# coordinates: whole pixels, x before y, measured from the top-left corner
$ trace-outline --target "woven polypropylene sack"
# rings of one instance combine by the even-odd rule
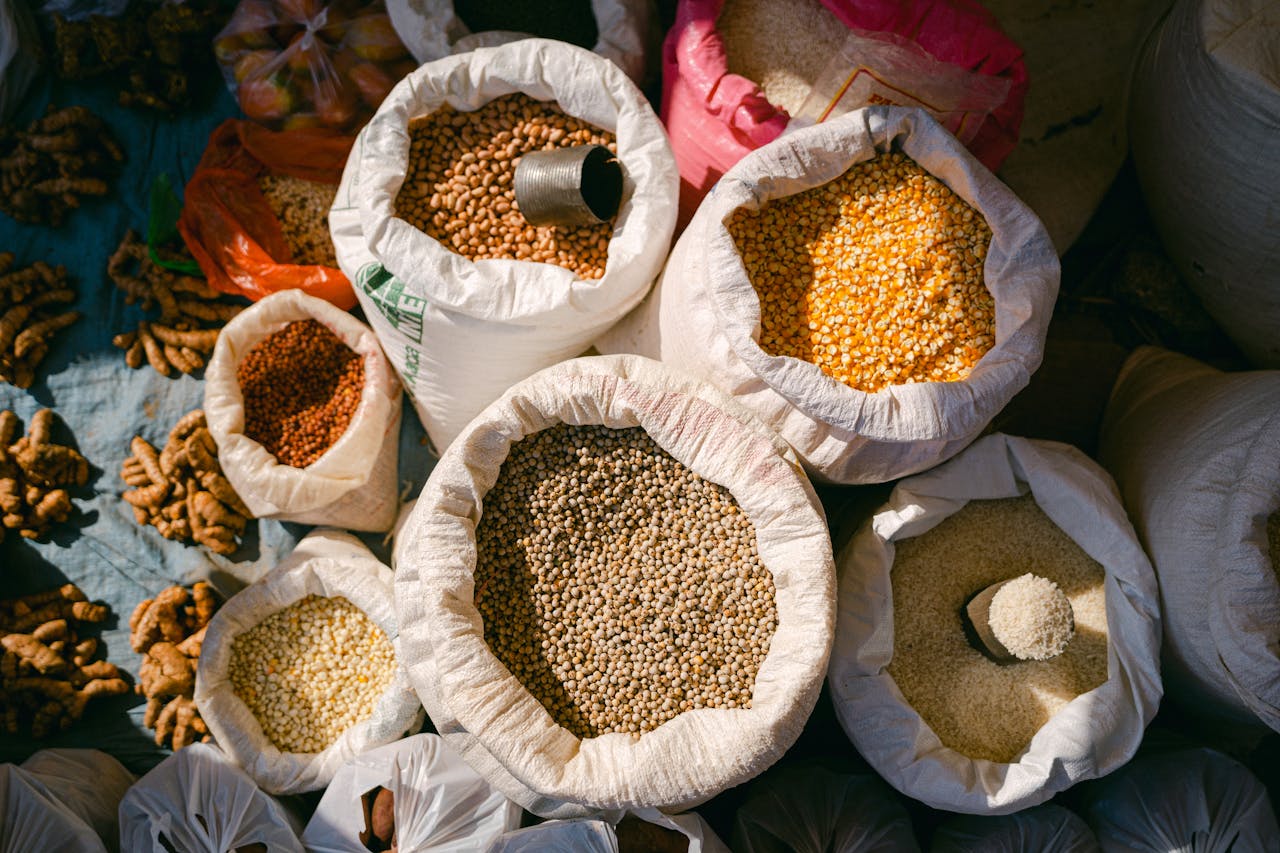
[[[530,811],[547,817],[574,817],[646,807],[670,810],[690,807],[755,776],[779,758],[799,734],[816,701],[829,648],[834,617],[834,575],[828,535],[821,507],[795,456],[775,434],[715,388],[644,358],[623,356],[576,359],[545,370],[514,387],[476,418],[440,460],[395,543],[396,597],[403,642],[402,660],[439,733],[497,788]],[[489,650],[473,597],[477,518],[513,442],[559,423],[643,428],[655,443],[697,474],[728,489],[755,528],[760,559],[773,575],[779,624],[755,680],[750,708],[691,710],[636,738],[618,732],[582,740],[561,727]]]
[[[265,297],[224,326],[205,374],[204,408],[209,429],[218,447],[220,462],[226,477],[254,516],[310,524],[326,524],[353,530],[386,531],[393,525],[398,508],[397,460],[401,406],[400,385],[370,328],[327,302],[297,290],[287,290]],[[245,409],[237,369],[250,350],[265,338],[301,320],[317,320],[363,358],[365,377],[360,402],[345,431],[321,457],[303,469],[281,463],[261,444],[244,433]]]
[[[1280,22],[1280,6],[1272,0],[1178,0],[1158,29],[1148,39],[1134,73],[1129,100],[1129,133],[1134,164],[1152,220],[1171,259],[1207,310],[1251,360],[1260,367],[1280,368],[1280,230],[1275,224],[1280,214],[1280,52],[1276,48]]]
[[[106,853],[107,849],[102,840],[86,822],[66,807],[40,782],[14,764],[0,764],[0,835],[0,853],[29,853],[36,850],[56,850],[71,853]]]
[[[140,779],[127,793],[119,805],[121,850],[131,853],[164,853],[175,849],[188,853],[221,853],[257,843],[273,853],[302,853],[303,848],[282,805],[262,791],[216,747],[198,743],[180,749]]]
[[[456,14],[454,0],[387,0],[387,9],[397,33],[420,63],[433,61],[454,54],[526,38],[528,34],[502,30],[471,32]],[[598,37],[592,51],[617,65],[634,81],[642,83],[647,67],[646,49],[654,21],[652,3],[647,0],[591,0],[591,11],[595,19]]]
[[[1280,732],[1280,586],[1266,539],[1266,518],[1280,509],[1280,371],[1224,373],[1184,356],[1154,348],[1142,348],[1129,358],[1113,390],[1101,432],[1100,459],[1112,473],[1158,575],[1164,623],[1164,673],[1169,697],[1191,712],[1262,731],[1260,722]]]
[[[396,674],[368,717],[348,729],[319,753],[284,753],[269,740],[252,711],[238,696],[230,680],[230,665],[235,639],[275,613],[311,595],[345,598],[383,631],[396,649],[398,662],[403,660],[394,606],[392,570],[380,563],[356,537],[333,530],[316,530],[303,539],[289,557],[261,579],[233,596],[218,610],[207,629],[198,666],[194,698],[202,716],[221,749],[264,790],[275,795],[299,793],[324,788],[343,765],[362,752],[396,740],[421,726],[422,712],[403,667],[398,665]]]
[[[591,52],[559,42],[531,39],[438,60],[421,67],[398,85],[357,139],[329,218],[339,265],[355,284],[360,303],[405,386],[432,441],[442,451],[475,415],[512,385],[540,369],[583,353],[603,333],[645,296],[665,260],[675,222],[678,178],[664,129],[638,89],[616,66]],[[587,280],[558,265],[503,259],[472,260],[451,250],[395,214],[395,200],[406,175],[409,150],[408,122],[447,103],[462,111],[474,110],[498,97],[516,92],[557,103],[566,113],[614,134],[624,174],[623,200],[615,222],[604,276]]]
[[[863,757],[896,789],[935,808],[971,814],[1007,814],[1042,802],[1077,782],[1106,774],[1132,758],[1161,698],[1159,655],[1160,612],[1155,577],[1108,474],[1081,452],[1067,445],[995,434],[982,439],[947,464],[897,484],[889,500],[857,534],[839,556],[840,594],[837,633],[827,676],[839,721]],[[970,501],[1018,497],[1030,493],[1047,516],[1105,570],[1108,677],[1100,686],[1071,700],[1043,725],[1015,761],[1006,763],[968,757],[946,746],[907,701],[886,669],[894,656],[894,599],[890,577],[896,542],[928,531]]]
[[[934,834],[930,853],[1023,853],[1030,850],[1039,853],[1096,853],[1100,847],[1088,824],[1073,812],[1054,804],[1044,804],[1009,815],[999,816],[977,816],[969,815],[951,818],[942,823]]]
[[[541,851],[562,851],[576,853],[618,853],[620,846],[619,839],[611,822],[598,819],[550,820],[534,826],[509,832],[488,847],[486,853],[537,853]],[[687,853],[730,853],[728,849],[704,820],[695,813],[670,815],[651,808],[630,811],[631,815],[643,821],[683,835],[687,840]]]
[[[119,850],[118,807],[121,799],[136,780],[118,760],[102,751],[93,749],[45,749],[32,754],[21,766],[30,778],[45,786],[49,794],[68,810],[89,825],[103,841],[109,851]]]
[[[881,482],[931,468],[972,442],[1038,368],[1059,281],[1059,260],[1038,218],[925,112],[903,108],[871,107],[790,134],[751,153],[730,170],[704,202],[679,240],[653,293],[597,346],[604,352],[633,352],[659,359],[700,376],[726,390],[781,434],[796,450],[814,478],[839,483]],[[826,375],[818,366],[794,358],[768,355],[760,346],[760,303],[725,223],[738,208],[758,209],[767,202],[825,184],[857,164],[889,150],[902,151],[978,211],[991,227],[992,239],[984,266],[985,285],[995,299],[996,341],[964,380],[890,386],[872,394],[856,390]]]

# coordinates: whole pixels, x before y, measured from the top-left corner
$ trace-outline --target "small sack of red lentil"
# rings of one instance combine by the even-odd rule
[[[1169,697],[1186,713],[1228,729],[1243,742],[1280,727],[1280,370],[1224,373],[1188,357],[1146,346],[1129,357],[1117,381],[1102,426],[1099,456],[1115,477],[1134,522],[1150,554],[1159,580],[1164,618],[1164,670]]]
[[[423,722],[422,710],[400,662],[392,574],[354,535],[321,528],[305,536],[289,556],[259,580],[226,601],[209,624],[199,660],[194,699],[218,746],[264,790],[272,794],[301,793],[324,788],[341,768],[359,754],[415,732]]]
[[[395,366],[432,441],[442,451],[475,415],[512,385],[540,369],[578,355],[644,297],[665,260],[675,220],[677,174],[663,128],[639,89],[611,61],[572,45],[538,38],[439,59],[420,68],[391,94],[358,139],[330,218],[339,264],[355,284],[362,308]],[[514,165],[527,152],[588,144],[612,145],[623,174],[620,208],[604,222],[571,226],[529,225],[515,204]]]
[[[357,303],[348,278],[338,269],[328,225],[328,214],[354,137],[317,129],[275,132],[250,122],[231,119],[216,128],[187,187],[178,229],[212,287],[258,300],[280,290],[296,288],[348,310]]]
[[[254,517],[379,532],[391,529],[398,510],[397,460],[401,407],[401,388],[372,331],[346,312],[297,290],[285,290],[263,299],[224,326],[206,371],[204,409],[224,473]]]
[[[973,441],[1038,368],[1060,278],[1058,257],[1039,219],[929,115],[916,109],[872,106],[790,134],[746,156],[722,179],[678,241],[657,285],[643,304],[596,344],[602,352],[637,352],[687,370],[728,391],[782,435],[796,450],[813,477],[837,483],[881,482],[931,468]]]
[[[396,594],[404,664],[437,730],[488,782],[525,808],[544,817],[596,816],[646,808],[685,810],[755,776],[781,757],[799,735],[820,691],[835,614],[830,542],[820,504],[792,451],[770,430],[715,388],[645,358],[618,356],[574,359],[543,370],[512,388],[475,419],[443,455],[395,540]]]
[[[945,465],[899,482],[889,498],[839,555],[839,617],[827,679],[838,719],[860,753],[894,788],[934,808],[970,814],[1006,814],[1043,802],[1074,784],[1109,773],[1132,758],[1160,702],[1160,609],[1155,576],[1109,477],[1095,462],[1068,445],[996,434],[981,439]]]

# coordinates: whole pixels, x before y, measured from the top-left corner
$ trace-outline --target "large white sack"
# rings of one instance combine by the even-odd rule
[[[1078,450],[1067,445],[995,434],[981,439],[949,463],[897,484],[888,502],[853,538],[838,558],[840,591],[837,631],[828,674],[832,699],[842,726],[865,759],[896,789],[933,807],[970,814],[1007,814],[1042,802],[1080,781],[1107,774],[1133,756],[1161,698],[1159,651],[1160,614],[1155,577],[1108,474]],[[1014,763],[970,758],[944,745],[907,701],[886,669],[894,655],[892,568],[896,541],[923,534],[971,500],[1010,498],[1029,493],[1048,517],[1105,570],[1108,678],[1102,685],[1074,699],[1049,719]]]
[[[645,296],[666,257],[676,219],[678,172],[661,123],[637,87],[612,63],[578,47],[541,39],[530,39],[444,58],[420,67],[394,88],[354,144],[329,219],[339,266],[354,284],[360,303],[406,388],[432,441],[442,451],[472,418],[515,383],[542,368],[578,355]],[[447,103],[466,112],[517,90],[538,100],[554,100],[567,113],[616,134],[617,153],[624,170],[623,200],[616,219],[604,276],[586,280],[557,265],[498,259],[472,260],[454,252],[394,214],[394,201],[405,177],[409,147],[408,122]]]
[[[104,752],[92,749],[45,749],[32,754],[21,766],[30,778],[45,786],[50,796],[89,825],[103,841],[109,851],[119,850],[118,806],[125,793],[135,782],[134,776],[116,759]]]
[[[0,846],[0,853],[28,853],[39,850],[56,850],[68,853],[106,853],[107,849],[102,840],[87,823],[58,801],[44,785],[15,764],[0,764]]]
[[[446,56],[526,38],[530,34],[501,30],[472,33],[455,12],[453,0],[387,0],[387,10],[396,32],[418,62],[429,62]],[[596,22],[598,37],[592,51],[616,64],[634,81],[642,84],[646,69],[646,47],[654,22],[652,0],[591,0],[591,10]]]
[[[514,387],[477,417],[442,457],[395,542],[396,598],[403,639],[402,659],[430,717],[447,742],[496,787],[525,808],[544,817],[577,817],[647,807],[681,811],[755,776],[778,759],[798,737],[820,691],[834,624],[834,569],[822,508],[792,451],[775,434],[713,386],[635,355],[576,359],[545,370]],[[512,442],[560,422],[624,428],[640,425],[658,445],[699,475],[728,488],[755,527],[760,558],[773,575],[779,623],[755,682],[751,709],[703,709],[686,712],[638,738],[617,732],[582,741],[561,727],[489,650],[473,599],[475,532],[483,497],[492,486]]]
[[[486,853],[619,853],[619,840],[614,828],[617,821],[584,818],[567,820],[553,820],[505,834],[486,849]],[[729,850],[705,821],[696,813],[670,815],[654,809],[639,809],[628,812],[633,817],[681,834],[688,840],[687,853],[729,853]]]
[[[219,461],[228,480],[254,516],[308,524],[325,524],[354,530],[387,531],[393,523],[398,509],[397,461],[401,405],[400,386],[371,329],[343,310],[294,288],[272,294],[238,315],[223,328],[205,374],[204,409],[209,429],[218,447]],[[365,383],[360,403],[345,432],[322,456],[304,469],[282,464],[261,445],[244,434],[244,404],[236,370],[250,349],[266,337],[296,321],[309,319],[321,322],[364,359]]]
[[[263,792],[215,746],[198,743],[180,749],[140,779],[128,792],[119,805],[121,850],[131,853],[162,853],[174,849],[189,853],[224,853],[257,842],[273,853],[302,853],[303,848],[287,815],[279,803]]]
[[[934,833],[930,853],[1077,853],[1096,853],[1100,848],[1089,825],[1073,812],[1055,804],[1043,804],[1014,814],[999,816],[979,816],[969,815],[953,817],[942,823]]]
[[[839,483],[882,482],[930,468],[967,446],[1028,380],[1041,361],[1044,339],[1058,289],[1059,260],[1039,219],[923,110],[872,106],[786,135],[748,154],[727,173],[705,199],[676,245],[659,281],[648,298],[597,345],[604,352],[637,352],[689,371],[726,390],[780,433],[796,450],[813,477]],[[996,343],[963,381],[894,385],[872,394],[852,388],[824,374],[818,366],[790,357],[771,356],[759,347],[760,303],[725,223],[737,208],[757,209],[769,201],[830,182],[856,164],[892,149],[904,152],[985,216],[993,235],[984,266],[985,283],[996,303]]]
[[[484,849],[490,841],[520,825],[522,810],[492,788],[435,734],[421,734],[362,753],[338,771],[329,784],[301,838],[308,853],[367,853],[368,847],[358,838],[364,827],[362,796],[380,786],[393,792],[393,812],[399,853],[460,853]]]
[[[1169,696],[1190,711],[1231,722],[1233,730],[1263,731],[1258,721],[1280,732],[1280,586],[1266,540],[1266,517],[1280,510],[1280,371],[1224,373],[1184,356],[1147,346],[1132,354],[1119,376],[1103,422],[1099,457],[1114,477],[1158,575],[1164,623],[1164,674]]]
[[[358,539],[346,533],[321,529],[308,534],[278,567],[228,600],[214,616],[207,629],[197,671],[194,700],[220,748],[269,794],[301,793],[325,787],[343,765],[362,752],[396,740],[420,726],[424,716],[402,665],[369,718],[351,727],[320,753],[286,753],[277,748],[264,734],[256,717],[236,694],[228,677],[234,639],[272,614],[310,595],[344,597],[384,631],[395,647],[399,662],[404,660],[397,629],[392,570],[380,563]]]
[[[1208,312],[1256,365],[1280,369],[1280,211],[1280,5],[1273,0],[1177,0],[1158,29],[1149,37],[1134,73],[1129,100],[1129,130],[1133,160],[1148,208],[1166,251]]]

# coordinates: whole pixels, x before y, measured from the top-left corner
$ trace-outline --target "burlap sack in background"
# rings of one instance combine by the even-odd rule
[[[672,810],[689,808],[753,777],[775,762],[797,738],[818,696],[833,629],[835,589],[830,544],[821,506],[792,451],[771,431],[713,387],[646,359],[626,356],[577,359],[546,369],[511,389],[472,422],[441,459],[395,543],[396,597],[403,641],[401,659],[436,728],[490,783],[528,810],[546,817],[598,816],[602,809],[616,820],[623,810],[650,807]],[[779,625],[755,681],[751,709],[703,709],[686,712],[638,738],[616,732],[582,741],[559,725],[484,644],[482,620],[473,602],[477,518],[513,442],[560,422],[621,428],[641,426],[657,444],[700,476],[727,487],[755,527],[760,557],[774,578]]]
[[[691,372],[729,392],[792,445],[814,478],[839,483],[882,482],[933,467],[968,445],[1026,382],[1039,364],[1058,285],[1059,261],[1039,219],[950,135],[922,110],[873,106],[785,136],[748,154],[733,167],[707,197],[679,240],[653,293],[597,346],[604,352],[636,352]],[[996,343],[963,381],[890,386],[872,395],[852,388],[824,374],[816,365],[788,357],[774,357],[759,347],[760,305],[725,223],[737,208],[757,209],[769,201],[827,183],[857,164],[891,149],[900,150],[946,184],[985,217],[994,235],[985,262],[985,282],[996,303]]]
[[[1280,511],[1280,371],[1223,373],[1193,359],[1148,346],[1135,352],[1122,370],[1104,417],[1099,456],[1115,479],[1159,579],[1164,625],[1164,674],[1169,697],[1189,712],[1229,722],[1233,732],[1280,730],[1280,585],[1273,565],[1280,555],[1267,553],[1266,526],[1268,516]]]
[[[227,478],[255,517],[333,526],[362,531],[386,531],[393,525],[398,507],[397,461],[401,405],[400,386],[372,331],[346,312],[297,290],[286,290],[264,298],[229,322],[222,331],[205,374],[204,408],[209,429],[218,447],[220,463]],[[260,444],[244,434],[244,405],[236,370],[252,346],[293,322],[310,319],[321,322],[364,359],[365,383],[360,403],[345,432],[321,457],[304,469],[282,464]]]
[[[1104,775],[1131,759],[1157,709],[1161,695],[1159,659],[1160,614],[1155,577],[1107,473],[1078,450],[1062,444],[993,434],[980,440],[947,464],[897,484],[888,502],[858,533],[838,558],[840,592],[837,632],[829,669],[830,690],[840,722],[863,757],[895,788],[931,807],[970,814],[1006,814],[1040,803],[1080,781]],[[924,533],[972,500],[1018,497],[1029,492],[1049,518],[1105,569],[1108,681],[1073,700],[1049,719],[1014,763],[972,759],[945,746],[903,696],[886,669],[894,655],[894,600],[890,576],[897,541]]]
[[[530,39],[444,58],[420,67],[393,90],[356,141],[329,218],[339,266],[355,284],[358,298],[437,448],[443,450],[472,418],[515,383],[541,369],[585,352],[592,342],[645,296],[666,257],[676,217],[678,174],[663,128],[639,89],[612,63],[581,48],[541,39]],[[567,113],[615,134],[624,176],[623,200],[615,222],[604,276],[587,280],[558,265],[501,259],[472,260],[454,252],[394,214],[394,202],[406,175],[409,147],[408,122],[448,104],[462,111],[474,110],[498,97],[516,92],[557,103]]]
[[[310,595],[345,598],[382,629],[396,648],[398,662],[404,663],[394,607],[392,571],[377,560],[359,540],[347,533],[321,529],[308,534],[286,560],[258,581],[229,599],[217,612],[208,626],[199,662],[194,699],[217,744],[264,790],[273,794],[300,793],[324,788],[343,765],[364,751],[399,739],[420,726],[424,717],[402,665],[369,718],[352,726],[322,752],[311,754],[281,752],[264,734],[256,717],[235,693],[228,676],[234,640],[269,616]]]

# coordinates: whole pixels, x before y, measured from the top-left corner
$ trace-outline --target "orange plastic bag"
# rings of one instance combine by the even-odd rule
[[[294,264],[280,224],[257,183],[263,173],[275,173],[337,186],[355,138],[320,129],[273,131],[251,122],[231,119],[216,128],[191,180],[187,184],[178,230],[213,288],[257,300],[278,291],[297,288],[348,311],[357,302],[348,278],[336,267]]]

